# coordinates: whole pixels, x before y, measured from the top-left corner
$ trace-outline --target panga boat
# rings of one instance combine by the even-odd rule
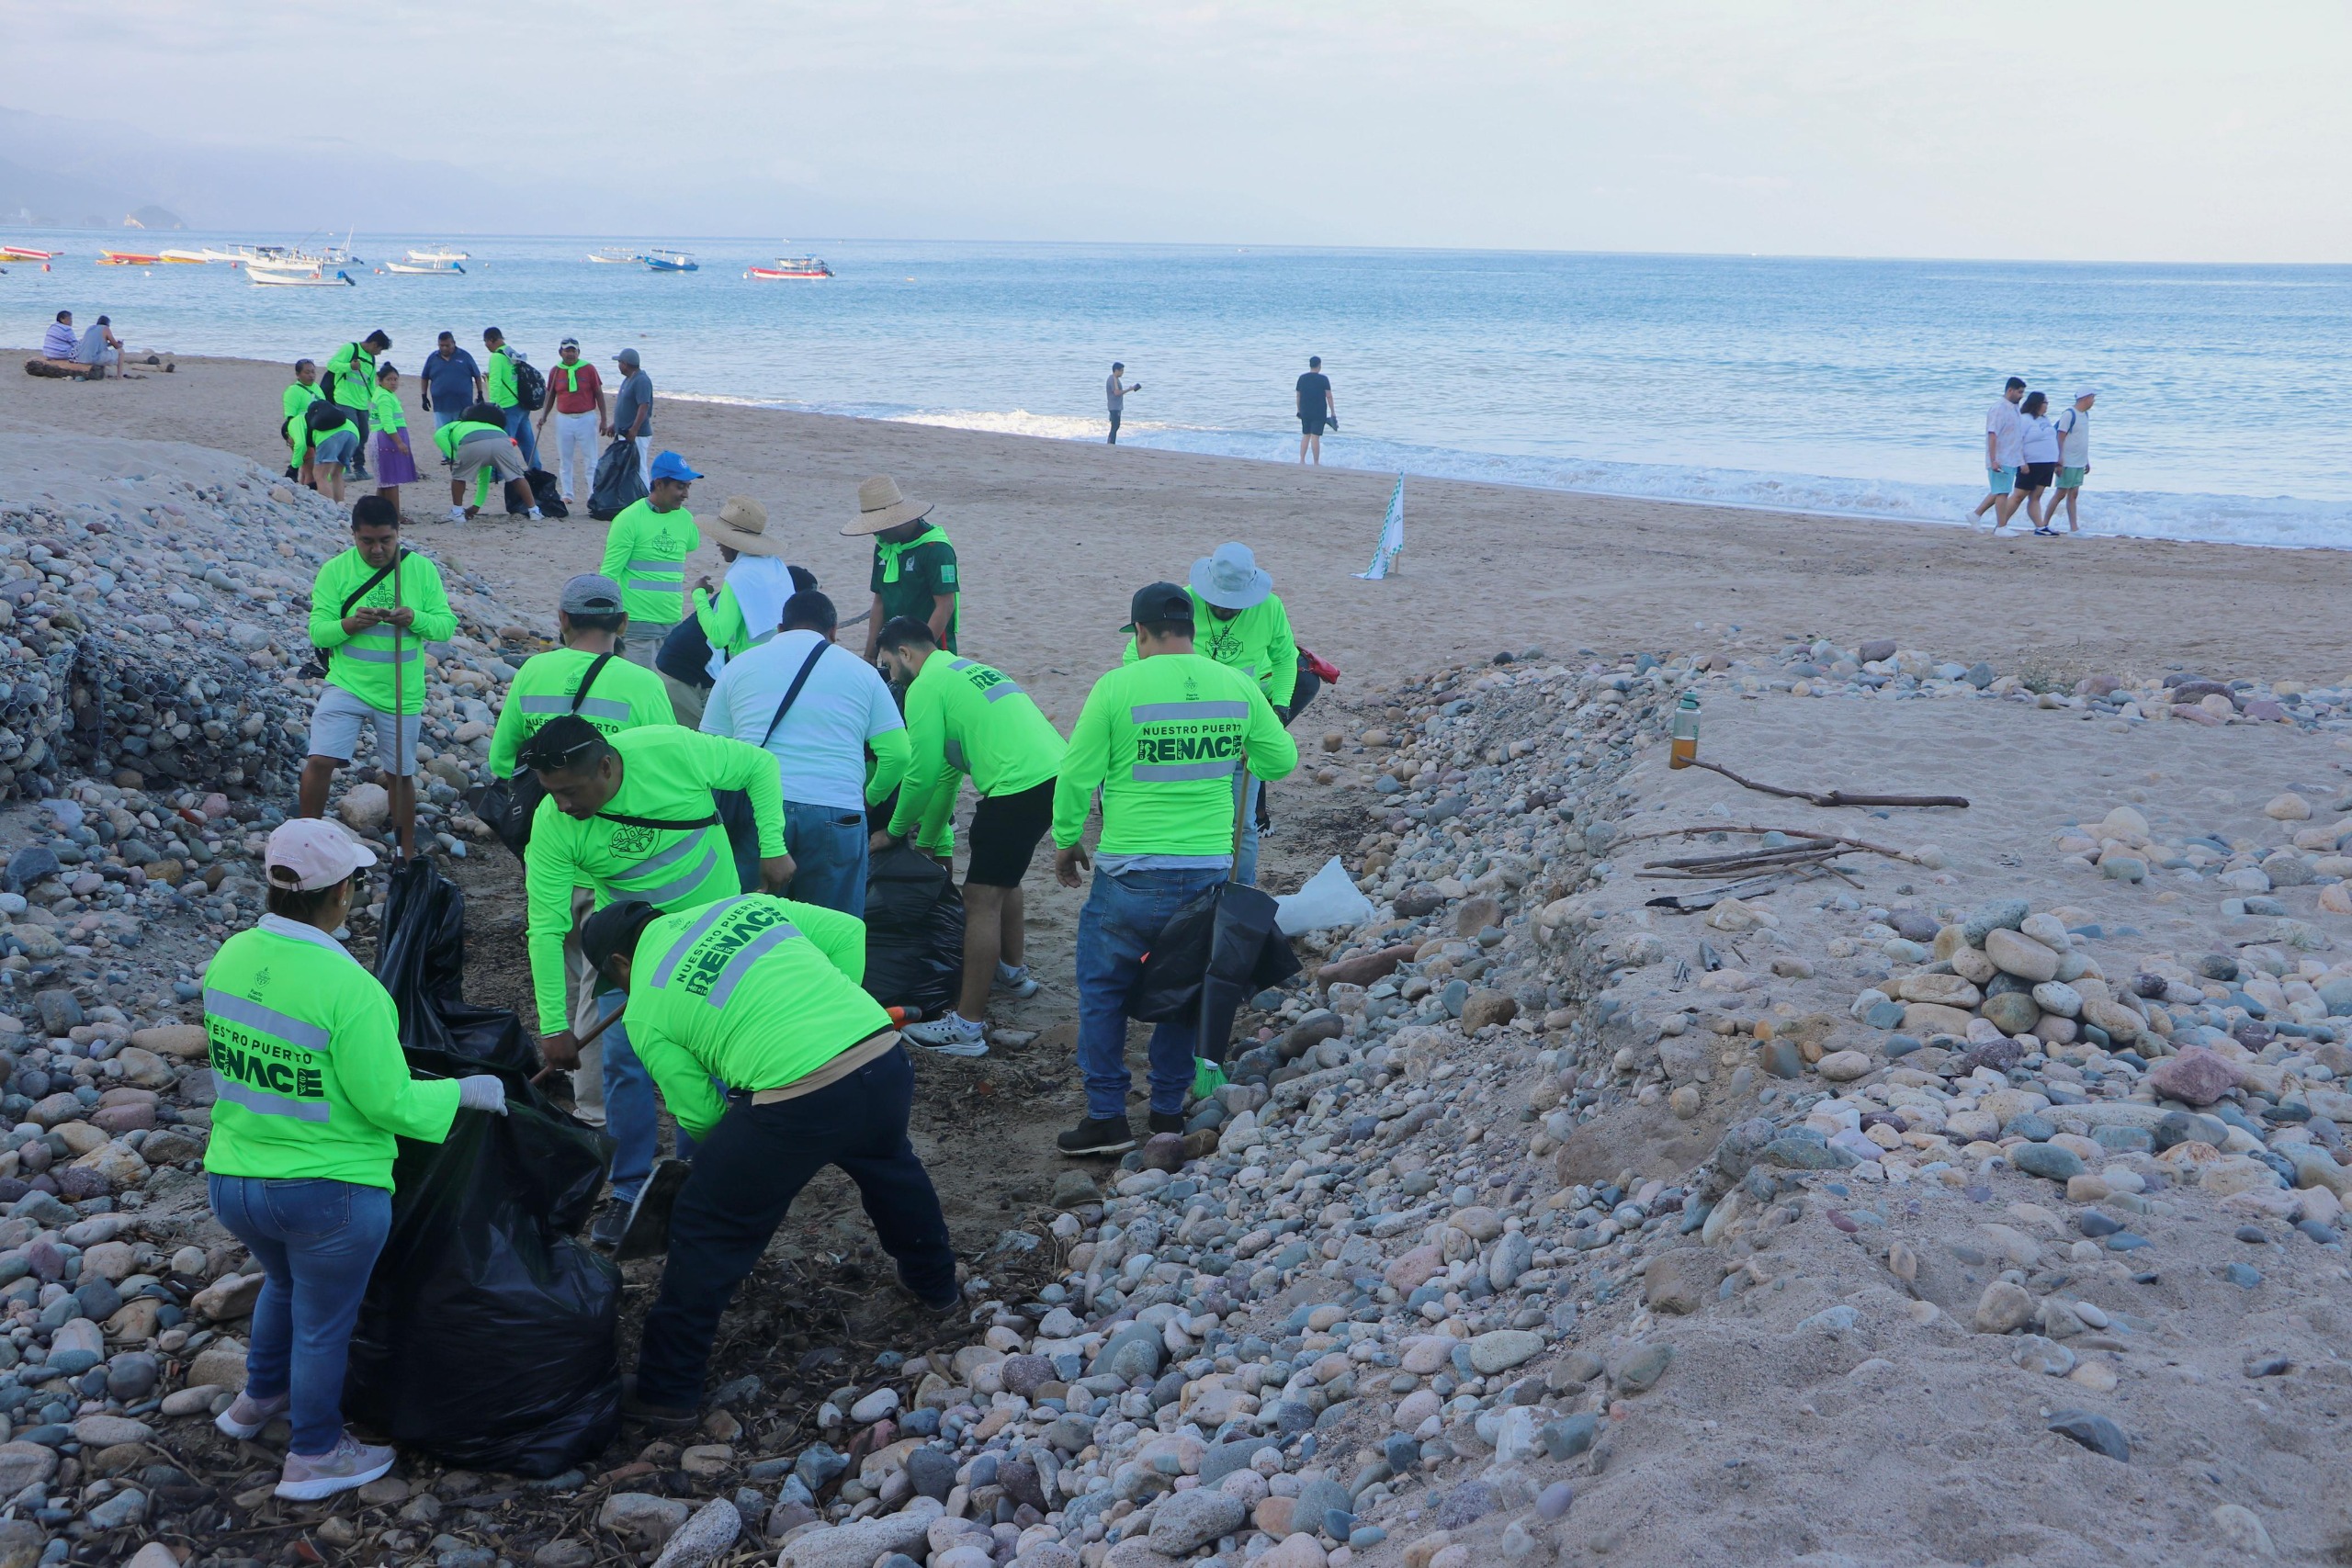
[[[828,263],[814,255],[777,256],[771,266],[753,266],[746,269],[745,277],[763,279],[810,279],[830,277],[835,275]]]
[[[97,259],[97,265],[137,265],[141,266],[160,265],[163,259],[160,254],[102,250]]]
[[[179,265],[204,265],[211,259],[208,254],[200,251],[179,249],[167,249],[158,253],[162,263]]]
[[[420,249],[413,248],[406,253],[405,261],[411,264],[426,265],[437,264],[455,265],[471,259],[469,253],[444,246]]]
[[[49,261],[62,256],[66,254],[59,250],[54,252],[28,247],[10,245],[0,245],[0,259],[26,261]]]
[[[353,286],[355,281],[343,270],[329,272],[321,266],[312,266],[305,270],[276,270],[249,263],[246,269],[250,283],[259,286],[293,287],[335,287]]]
[[[384,265],[390,273],[406,275],[464,275],[465,267],[457,260],[426,262],[412,260],[407,262],[389,261]]]
[[[656,248],[646,254],[643,259],[646,265],[651,271],[668,273],[687,273],[698,271],[698,263],[688,254],[677,251]]]
[[[636,265],[643,263],[648,259],[643,254],[625,247],[615,246],[603,248],[588,254],[587,258],[590,262],[601,265]]]

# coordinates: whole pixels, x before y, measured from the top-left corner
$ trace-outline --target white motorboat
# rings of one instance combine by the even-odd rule
[[[590,262],[600,265],[640,265],[647,259],[643,254],[622,246],[610,246],[590,253],[587,257]]]
[[[453,265],[471,259],[469,253],[445,246],[427,248],[412,248],[405,254],[406,263],[421,265]]]
[[[387,261],[385,270],[393,274],[421,276],[460,276],[465,274],[465,268],[458,260],[442,262],[407,262]]]
[[[355,279],[339,268],[331,272],[322,266],[311,266],[300,270],[278,270],[249,264],[245,268],[250,283],[259,286],[289,287],[346,287],[355,285]]]

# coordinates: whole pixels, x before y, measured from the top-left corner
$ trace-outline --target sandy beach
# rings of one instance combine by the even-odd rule
[[[1382,680],[1457,660],[1541,647],[1553,655],[1713,646],[1736,624],[1747,648],[1776,648],[1788,637],[1888,637],[1956,660],[2043,671],[2059,679],[2165,671],[2332,681],[2352,668],[2352,628],[2336,611],[2352,587],[2352,555],[2105,537],[1991,539],[1983,531],[1630,501],[1437,480],[1408,480],[1404,570],[1385,583],[1354,580],[1369,560],[1394,477],[662,399],[657,403],[658,446],[677,449],[707,476],[694,491],[697,511],[736,492],[752,494],[848,615],[865,605],[865,547],[838,535],[863,477],[891,472],[909,494],[930,501],[964,558],[966,647],[1019,674],[1066,724],[1094,675],[1116,658],[1127,593],[1153,576],[1180,579],[1191,561],[1228,538],[1249,542],[1275,580],[1302,642],[1359,680]],[[30,378],[15,353],[0,356],[0,425],[197,443],[276,463],[283,366],[184,357],[173,375],[94,385]],[[563,577],[594,565],[604,530],[580,512],[568,523],[490,522],[464,534],[429,521],[446,511],[435,462],[404,499],[424,548],[463,559],[520,604],[550,604]],[[647,367],[660,389],[669,373],[651,349]],[[713,550],[694,570],[720,570]]]

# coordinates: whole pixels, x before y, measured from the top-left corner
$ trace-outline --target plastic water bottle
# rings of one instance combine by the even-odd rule
[[[1697,750],[1701,714],[1700,705],[1696,694],[1686,691],[1679,700],[1671,720],[1669,767],[1674,770],[1687,769],[1694,761]]]

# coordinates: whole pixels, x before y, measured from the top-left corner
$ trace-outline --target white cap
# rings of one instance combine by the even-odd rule
[[[271,833],[264,856],[269,885],[288,891],[311,891],[334,886],[356,870],[377,863],[375,852],[356,840],[337,823],[317,818],[295,818],[283,823]]]
[[[2085,398],[2095,397],[2098,389],[2094,386],[2083,386],[2075,395],[2075,400],[2078,401]]]

